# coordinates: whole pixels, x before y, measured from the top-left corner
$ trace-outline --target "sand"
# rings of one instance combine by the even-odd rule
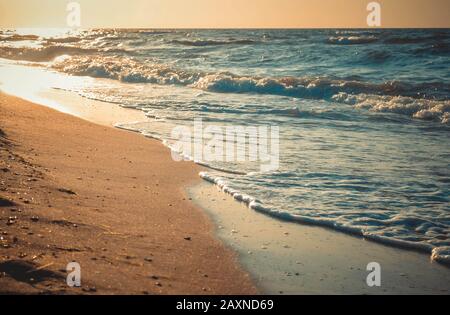
[[[110,121],[105,121],[103,126],[11,96],[0,94],[0,177],[0,293],[51,294],[253,294],[258,292],[247,273],[240,268],[234,253],[214,237],[214,227],[204,212],[193,204],[185,192],[185,188],[200,181],[198,177],[199,167],[187,162],[173,162],[169,151],[160,143],[137,134],[109,127]],[[82,288],[69,288],[66,283],[66,265],[73,260],[81,265]]]

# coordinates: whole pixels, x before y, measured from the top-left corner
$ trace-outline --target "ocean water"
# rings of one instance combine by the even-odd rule
[[[71,84],[55,82],[54,88],[68,90],[86,97],[144,111],[151,120],[129,124],[117,124],[120,128],[133,129],[171,144],[171,132],[176,125],[191,127],[195,118],[201,118],[204,125],[278,126],[280,131],[280,167],[277,171],[261,172],[256,162],[200,162],[211,167],[200,176],[220,186],[252,209],[280,219],[325,226],[401,247],[414,248],[425,251],[438,261],[450,262],[450,30],[108,30],[100,29],[49,35],[35,35],[21,31],[5,30],[0,31],[0,58],[76,77],[92,77],[88,85],[82,80],[73,80]]]

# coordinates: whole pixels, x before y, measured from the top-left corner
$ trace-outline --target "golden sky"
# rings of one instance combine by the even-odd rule
[[[373,0],[78,0],[81,6],[81,28],[102,27],[177,28],[272,28],[367,27],[366,20],[367,14],[366,5]],[[382,10],[382,27],[450,27],[450,0],[378,0]],[[0,27],[66,27],[66,5],[72,0],[0,0]]]

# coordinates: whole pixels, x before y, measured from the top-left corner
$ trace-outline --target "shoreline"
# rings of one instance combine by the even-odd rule
[[[450,294],[450,269],[445,265],[432,261],[428,255],[415,250],[402,249],[378,243],[353,235],[323,227],[283,221],[252,210],[242,203],[238,203],[218,187],[205,182],[189,188],[189,196],[206,211],[216,227],[216,233],[220,239],[238,253],[239,259],[244,268],[249,271],[256,285],[267,294],[416,294]],[[369,273],[367,267],[370,262],[378,262],[381,267],[381,287],[369,287],[365,281]]]
[[[214,237],[212,224],[205,214],[185,196],[184,188],[200,181],[197,175],[200,168],[192,163],[171,161],[169,150],[160,143],[137,134],[106,126],[109,122],[100,125],[1,93],[0,98],[2,154],[1,217],[2,247],[0,251],[0,293],[47,294],[63,293],[68,294],[254,294],[258,293],[246,272],[241,269],[234,253]],[[82,288],[69,288],[65,282],[67,262],[79,262],[82,269]]]
[[[254,292],[260,291],[273,294],[408,294],[448,294],[450,290],[450,273],[448,267],[430,261],[426,254],[368,241],[362,238],[321,227],[281,221],[259,213],[237,202],[230,196],[218,190],[215,185],[202,181],[197,174],[201,166],[188,162],[197,172],[192,175],[192,183],[186,184],[180,193],[187,199],[191,198],[195,206],[206,218],[210,224],[210,234],[220,240],[222,246],[234,256],[234,265],[242,266],[248,281],[255,284],[258,289],[253,288]],[[38,96],[51,101],[44,102],[44,106],[58,110],[102,126],[112,127],[117,123],[147,120],[143,112],[108,103],[87,99],[75,94],[60,90],[43,90]],[[382,288],[369,288],[364,281],[367,275],[366,266],[371,261],[378,261],[386,271]],[[153,141],[160,151],[170,151],[158,140],[150,139],[138,133],[122,130],[124,132],[147,141]],[[280,234],[280,228],[285,230]],[[116,130],[120,128],[110,128]]]

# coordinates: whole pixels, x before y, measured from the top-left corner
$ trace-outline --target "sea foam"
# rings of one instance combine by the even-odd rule
[[[343,232],[363,237],[368,240],[392,246],[409,249],[413,249],[431,254],[431,259],[446,264],[450,264],[450,246],[435,246],[429,243],[425,242],[410,241],[396,238],[395,236],[389,236],[385,235],[381,232],[368,231],[355,225],[350,222],[340,221],[336,221],[333,217],[327,218],[326,216],[318,217],[314,217],[292,213],[292,212],[274,209],[264,205],[263,202],[250,195],[241,192],[231,187],[227,180],[219,176],[215,176],[207,172],[200,172],[199,175],[202,179],[215,185],[223,191],[231,196],[237,201],[241,202],[247,205],[249,209],[262,213],[281,220],[330,228]],[[400,221],[404,219],[399,217],[396,221]]]

